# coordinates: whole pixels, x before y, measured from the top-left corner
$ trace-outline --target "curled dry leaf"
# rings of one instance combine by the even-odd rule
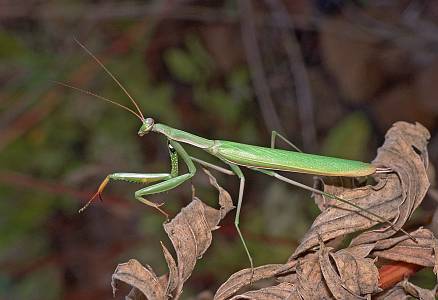
[[[272,299],[263,297],[271,293],[274,299],[279,295],[288,295],[282,299],[318,299],[320,296],[330,298],[330,294],[325,284],[322,279],[322,274],[320,270],[317,254],[310,254],[305,257],[289,262],[285,265],[266,265],[254,269],[253,283],[261,279],[267,279],[275,276],[279,276],[278,278],[280,283],[273,286],[255,290],[234,296],[232,299]],[[224,299],[228,299],[244,287],[250,287],[249,280],[251,276],[251,269],[244,269],[232,275],[218,290],[215,296],[215,300]]]
[[[377,157],[372,163],[378,167],[390,167],[395,172],[390,174],[376,174],[374,178],[377,184],[354,188],[340,188],[336,186],[324,185],[324,191],[345,199],[393,223],[393,228],[365,211],[361,211],[345,203],[337,203],[322,212],[314,222],[295,251],[292,257],[297,257],[312,248],[319,244],[318,235],[325,241],[354,232],[366,230],[380,223],[380,229],[362,233],[352,241],[351,245],[357,245],[374,242],[392,236],[397,232],[393,229],[400,229],[423,199],[429,186],[426,170],[428,165],[427,142],[430,137],[429,132],[420,123],[412,124],[397,121],[387,133],[384,145],[379,148]],[[322,202],[321,196],[315,195],[318,202]]]
[[[217,183],[215,179],[209,172],[205,170],[210,180],[210,182],[219,192],[219,197],[220,209],[218,210],[208,206],[193,195],[193,200],[189,205],[182,209],[180,213],[169,222],[164,224],[163,226],[171,241],[175,250],[177,257],[177,263],[174,259],[166,247],[162,244],[164,256],[169,268],[169,274],[159,277],[149,268],[145,268],[138,261],[131,259],[128,263],[119,264],[114,273],[112,279],[113,292],[116,293],[116,286],[118,281],[122,281],[132,286],[130,297],[136,297],[133,299],[140,299],[159,300],[172,298],[177,300],[180,296],[185,282],[190,276],[198,259],[203,255],[210,245],[212,240],[212,230],[218,229],[218,223],[228,212],[234,208],[230,195],[222,188]]]
[[[310,253],[295,260],[294,264],[288,263],[288,270],[296,276],[284,272],[284,268],[274,265],[269,265],[257,268],[254,278],[257,280],[261,278],[261,273],[265,279],[276,275],[279,283],[269,287],[251,291],[235,296],[230,299],[334,299],[363,299],[380,291],[378,286],[379,280],[378,268],[374,265],[375,259],[366,258],[370,251],[369,247],[365,248],[345,249],[333,252],[331,248],[325,247],[322,242],[320,249],[317,253]],[[245,286],[249,288],[247,280],[251,271],[247,269],[236,273],[219,289],[220,295],[216,299],[226,299]]]
[[[401,285],[397,285],[381,293],[377,296],[376,295],[375,300],[407,300],[410,298]]]
[[[378,287],[379,281],[379,275],[377,267],[375,265],[375,259],[366,258],[366,255],[362,256],[352,252],[348,248],[329,254],[335,263],[337,272],[343,285],[345,286],[346,290],[353,292],[356,295],[369,295],[381,291]]]
[[[397,213],[394,219],[394,226],[397,230],[402,227],[410,217],[415,209],[419,206],[427,192],[430,185],[427,174],[428,163],[429,161],[428,156],[427,145],[430,135],[426,128],[419,123],[413,124],[402,122],[396,122],[391,129],[386,133],[384,145],[378,150],[378,154],[373,164],[380,167],[389,167],[396,173],[399,178],[400,187],[397,189],[401,192],[398,205],[395,209]],[[365,232],[353,240],[351,244],[360,244],[374,242],[392,236],[395,232],[386,226],[386,230]]]
[[[413,284],[406,280],[404,280],[401,284],[405,291],[410,295],[418,299],[423,300],[432,300],[436,299],[435,294],[436,296],[436,291],[437,287],[431,290],[425,289],[417,286]]]
[[[331,295],[326,285],[322,279],[323,278],[321,270],[319,263],[319,258],[317,253],[311,253],[304,257],[299,259],[297,263],[296,269],[297,279],[296,286],[297,294],[304,299],[316,299],[318,298],[325,299],[323,298],[330,299]]]
[[[336,253],[331,253],[331,248],[325,247],[322,242],[319,253],[319,262],[324,279],[331,293],[335,299],[365,299],[365,296],[369,296],[373,293],[380,291],[378,287],[378,269],[374,264],[374,260],[368,258],[358,257],[353,255],[347,251],[341,250]],[[335,265],[332,264],[332,259],[335,263]]]
[[[382,240],[375,243],[372,255],[376,257],[383,258],[394,261],[400,261],[414,264],[426,267],[432,267],[436,268],[437,264],[437,259],[435,253],[436,246],[438,241],[430,230],[423,228],[418,229],[410,234],[415,238],[417,242],[414,241],[408,237],[404,236]]]
[[[290,283],[284,282],[274,286],[264,288],[254,291],[250,291],[241,295],[231,298],[231,300],[244,299],[263,300],[267,299],[274,300],[282,300],[287,299],[290,295],[294,293],[296,289],[294,285]],[[294,299],[299,299],[298,297]]]
[[[283,265],[279,264],[272,264],[254,268],[255,269],[247,268],[235,273],[223,284],[219,288],[216,293],[214,297],[215,300],[220,300],[227,299],[232,296],[242,288],[249,285],[252,277],[252,283],[260,280],[274,277],[274,276]]]
[[[324,211],[316,218],[311,227],[307,232],[292,256],[296,257],[314,247],[319,245],[318,234],[325,241],[341,236],[342,237],[347,234],[367,229],[381,222],[363,211],[359,211],[350,205],[344,203],[340,203],[330,207]],[[355,204],[372,212],[386,219],[390,219],[395,217],[397,204],[400,193],[398,189],[397,176],[394,174],[389,174],[386,180],[381,180],[374,186],[368,186],[345,191],[336,196],[347,199]]]
[[[378,300],[390,300],[409,299],[413,298],[423,300],[432,300],[436,299],[436,295],[437,285],[434,289],[430,290],[419,287],[413,284],[406,280],[402,281],[392,288],[378,295],[375,299]]]
[[[152,270],[141,265],[137,260],[132,259],[125,263],[119,264],[116,269],[112,277],[112,285],[114,296],[117,290],[116,285],[117,281],[122,281],[131,285],[141,292],[148,299],[165,299],[165,295],[164,293],[165,289],[157,276]],[[132,292],[132,294],[138,294],[138,292]]]

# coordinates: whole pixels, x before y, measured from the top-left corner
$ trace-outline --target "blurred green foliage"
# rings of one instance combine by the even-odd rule
[[[59,299],[73,290],[91,290],[94,285],[105,290],[110,298],[109,280],[114,267],[132,257],[152,266],[160,274],[167,271],[158,241],[170,244],[162,229],[163,216],[133,200],[133,191],[140,186],[111,182],[104,195],[121,195],[124,203],[108,202],[90,207],[82,216],[76,211],[86,199],[71,196],[68,191],[91,193],[109,172],[167,172],[169,168],[168,155],[164,137],[153,135],[138,137],[139,120],[125,111],[96,99],[52,84],[50,80],[72,81],[72,74],[91,61],[72,41],[57,40],[51,35],[45,39],[38,36],[31,39],[19,31],[0,31],[0,79],[6,82],[0,94],[0,123],[0,129],[7,131],[17,118],[23,118],[22,127],[31,126],[0,150],[0,166],[3,171],[13,171],[29,177],[31,184],[0,182],[0,211],[4,212],[0,219],[0,296],[12,299]],[[108,27],[83,41],[99,57],[107,55],[105,63],[138,102],[146,117],[154,117],[156,121],[209,138],[231,140],[252,144],[267,145],[269,137],[259,115],[259,108],[255,101],[247,66],[238,64],[227,74],[221,72],[197,32],[181,33],[180,42],[165,47],[159,57],[163,76],[153,76],[155,70],[145,61],[146,42],[124,41],[125,51],[101,52],[97,49],[108,49],[112,31],[129,29],[131,22],[124,21]],[[270,177],[245,170],[247,181],[241,226],[256,264],[284,263],[318,211],[308,195]],[[232,212],[223,223],[224,230],[215,231],[212,246],[198,263],[193,277],[212,278],[210,283],[188,284],[185,295],[195,294],[204,288],[213,289],[233,272],[248,266],[247,257],[233,226],[234,216]],[[328,133],[323,142],[322,154],[362,160],[369,158],[368,145],[372,139],[370,121],[361,113],[352,112],[342,116],[333,128],[317,128]],[[101,70],[91,71],[87,69],[81,77],[89,77],[80,87],[133,107],[128,99],[114,82]],[[165,210],[175,213],[190,200],[190,184],[185,185],[152,199],[166,202]],[[201,171],[192,181],[200,198],[214,206],[218,194],[207,182]],[[236,200],[238,178],[218,175],[218,180]],[[48,108],[48,93],[57,94],[42,121],[32,124],[36,108]],[[97,265],[103,265],[98,277],[84,278],[83,274],[95,270]],[[53,256],[64,258],[52,263],[38,265],[39,260]],[[188,151],[194,155],[215,162],[212,158],[188,146]],[[46,184],[58,187],[59,192],[44,192]],[[306,183],[311,184],[311,176],[300,176]],[[44,298],[32,292],[45,290]],[[134,242],[124,240],[132,234]],[[225,4],[234,7],[235,3],[229,1]],[[97,261],[95,266],[84,262]],[[289,137],[294,143],[298,137]],[[17,276],[16,269],[23,271]],[[181,90],[188,94],[182,97]]]
[[[322,154],[329,156],[340,157],[348,159],[365,161],[368,155],[367,145],[369,144],[371,135],[371,128],[369,122],[364,114],[359,112],[349,114],[342,119],[341,119],[335,127],[331,128],[327,136],[324,140],[322,148]]]

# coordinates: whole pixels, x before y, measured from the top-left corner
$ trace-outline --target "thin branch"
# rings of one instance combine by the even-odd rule
[[[275,130],[277,131],[284,132],[274,106],[270,92],[269,86],[266,79],[264,67],[262,62],[262,58],[258,44],[254,19],[254,12],[251,4],[251,0],[239,0],[239,9],[241,21],[241,33],[252,80],[254,89],[262,114],[264,122],[269,131]]]
[[[38,179],[28,175],[16,172],[10,171],[0,171],[0,183],[5,184],[13,187],[31,189],[48,193],[55,195],[69,196],[86,201],[95,191],[80,191],[74,188],[66,186],[58,182],[51,182],[47,180]],[[128,207],[133,203],[122,198],[111,195],[107,195],[104,199],[110,203],[117,203],[120,209],[121,206]]]
[[[148,4],[133,2],[109,2],[102,6],[102,3],[96,4],[84,3],[64,4],[54,4],[54,3],[26,6],[22,3],[18,4],[13,4],[11,3],[0,5],[0,19],[15,19],[24,17],[34,19],[56,19],[61,18],[84,19],[96,21],[101,21],[125,18],[135,18],[154,17],[158,16],[162,19],[195,20],[205,22],[220,22],[224,23],[231,22],[236,22],[236,17],[234,11],[199,6],[183,5],[178,6],[178,10],[169,10],[164,13],[160,5]],[[93,12],[91,13],[83,13],[85,12]]]
[[[307,71],[299,44],[293,31],[289,30],[289,28],[293,28],[293,20],[291,20],[291,16],[287,14],[286,9],[281,1],[275,0],[266,0],[272,11],[271,15],[273,19],[278,19],[285,23],[281,34],[285,49],[288,57],[290,70],[295,81],[294,87],[296,94],[296,98],[298,106],[302,137],[304,149],[309,151],[316,150],[317,146],[317,142],[314,115],[314,103],[313,99]]]

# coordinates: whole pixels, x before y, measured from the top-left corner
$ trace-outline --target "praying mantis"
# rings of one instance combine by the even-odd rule
[[[346,200],[300,183],[278,173],[275,171],[294,172],[314,175],[331,176],[354,177],[367,176],[378,173],[387,173],[392,171],[387,168],[378,168],[371,164],[357,161],[303,153],[279,133],[273,131],[271,137],[271,147],[264,147],[222,140],[211,140],[163,124],[157,123],[151,117],[145,118],[137,103],[121,83],[91,51],[78,41],[75,40],[102,68],[115,82],[129,98],[136,110],[132,109],[117,102],[71,85],[61,82],[57,83],[114,104],[136,116],[142,122],[137,135],[143,136],[149,133],[157,133],[165,136],[168,142],[171,167],[170,173],[114,173],[107,176],[99,186],[97,191],[79,212],[85,210],[94,199],[102,197],[102,193],[110,180],[117,180],[147,185],[135,192],[135,198],[139,201],[158,210],[168,218],[166,213],[159,207],[163,204],[157,204],[145,198],[147,196],[167,191],[175,188],[192,178],[196,173],[196,168],[194,162],[230,175],[236,175],[240,181],[236,213],[234,224],[249,260],[252,270],[254,267],[253,260],[239,226],[245,183],[245,177],[240,167],[247,168],[270,176],[303,189],[329,197],[352,206],[358,210],[365,212],[371,217],[388,224],[392,229],[396,230],[391,222],[368,210]],[[226,169],[190,156],[181,144],[187,144],[201,149],[220,160],[230,168]],[[298,151],[291,151],[275,148],[275,142],[277,136],[293,147]],[[179,158],[181,158],[187,167],[188,173],[179,174]],[[405,234],[411,236],[405,230],[399,229]]]

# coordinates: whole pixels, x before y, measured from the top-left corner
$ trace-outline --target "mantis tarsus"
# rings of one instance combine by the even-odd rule
[[[80,211],[84,210],[96,197],[100,197],[105,187],[110,180],[120,180],[148,185],[135,192],[135,198],[145,204],[154,207],[167,217],[166,213],[160,208],[161,204],[157,204],[147,200],[145,196],[167,191],[173,189],[194,176],[196,172],[195,162],[215,169],[224,173],[236,175],[240,180],[240,185],[235,220],[235,226],[244,247],[252,269],[253,261],[245,241],[239,227],[240,214],[245,184],[245,177],[241,170],[240,166],[271,176],[288,183],[313,192],[318,193],[349,205],[369,215],[368,218],[375,218],[381,222],[387,223],[392,229],[396,230],[391,222],[370,211],[337,196],[326,193],[292,180],[279,174],[275,171],[295,172],[315,175],[332,176],[357,177],[389,172],[388,168],[377,168],[371,164],[362,162],[303,153],[285,138],[276,132],[272,132],[270,148],[251,145],[221,140],[210,140],[163,124],[157,123],[151,118],[145,118],[138,105],[121,83],[105,66],[101,61],[82,44],[76,40],[79,45],[99,64],[126,94],[135,107],[136,111],[121,104],[88,91],[61,82],[57,84],[72,88],[123,108],[139,118],[142,124],[138,132],[139,137],[152,132],[164,135],[168,141],[171,164],[171,173],[115,173],[108,175],[100,185],[97,191],[88,202]],[[214,165],[192,157],[186,152],[181,143],[188,144],[199,148],[216,157],[229,166],[230,170]],[[295,148],[299,152],[275,149],[275,140],[277,136]],[[182,158],[188,169],[188,173],[179,175],[178,168],[178,157]],[[412,238],[405,230],[399,230]]]

